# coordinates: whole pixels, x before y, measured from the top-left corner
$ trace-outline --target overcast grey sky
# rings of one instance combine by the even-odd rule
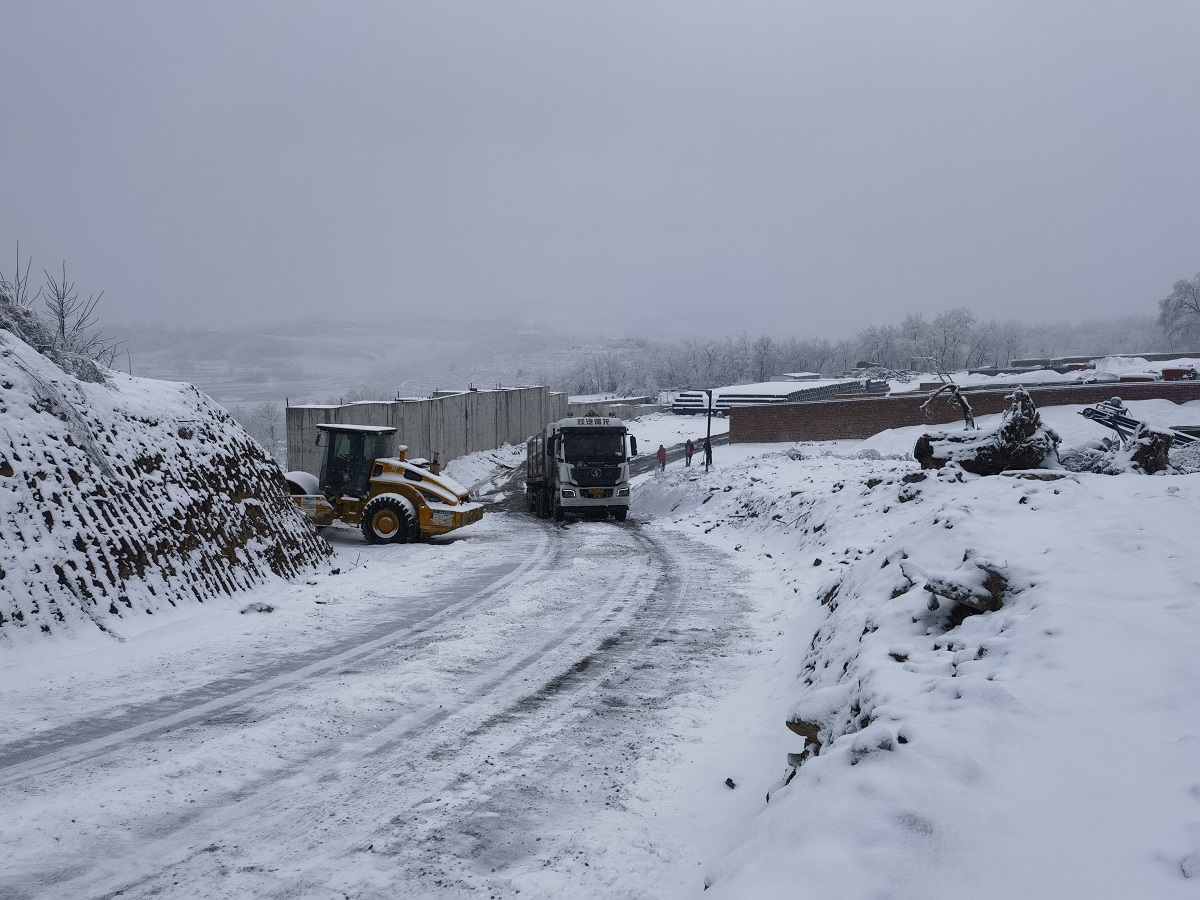
[[[633,320],[683,334],[728,331],[844,335],[864,324],[969,304],[981,317],[1076,318],[1151,311],[1175,280],[1200,270],[1200,2],[786,2],[779,0],[624,2],[59,2],[6,0],[0,10],[0,122],[0,270],[10,274],[16,238],[39,270],[64,258],[82,289],[105,290],[105,321],[230,325],[329,315],[403,323],[405,311],[462,316],[554,313],[582,336],[621,334]]]

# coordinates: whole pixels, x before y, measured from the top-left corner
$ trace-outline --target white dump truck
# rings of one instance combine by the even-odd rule
[[[629,460],[637,454],[636,438],[629,435],[624,421],[611,417],[588,415],[580,417],[570,417],[551,423],[527,442],[526,494],[529,511],[541,517],[560,521],[568,514],[594,518],[606,518],[610,514],[618,521],[626,520],[630,501]]]

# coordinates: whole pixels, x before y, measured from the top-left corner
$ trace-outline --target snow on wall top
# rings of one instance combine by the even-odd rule
[[[718,398],[722,397],[747,395],[784,396],[800,391],[805,391],[837,384],[853,384],[864,379],[850,379],[828,378],[819,380],[771,382],[764,382],[734,385],[714,389],[714,397]]]
[[[312,532],[291,502],[280,469],[226,412],[192,386],[110,374],[107,383],[85,383],[66,373],[7,330],[0,330],[0,646],[26,635],[98,629],[119,638],[133,619],[146,616],[244,589],[273,576],[291,577],[310,569],[328,556],[329,546]]]

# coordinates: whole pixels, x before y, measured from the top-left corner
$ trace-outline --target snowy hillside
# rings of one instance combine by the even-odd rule
[[[222,409],[190,385],[150,381],[112,373],[108,383],[90,384],[75,380],[9,332],[0,331],[0,646],[41,633],[72,634],[103,632],[120,637],[150,626],[152,615],[243,589],[273,576],[293,576],[324,560],[330,549],[301,519],[289,500],[280,470]]]
[[[189,331],[129,327],[129,362],[135,375],[192,383],[221,403],[246,403],[264,401],[321,402],[354,396],[367,387],[372,395],[424,396],[437,389],[549,383],[571,367],[586,350],[570,337],[528,329],[519,323],[495,321],[467,323],[433,318],[406,320],[403,328],[376,322],[295,322],[260,331]]]
[[[757,740],[777,747],[777,766],[761,776],[771,795],[734,851],[708,869],[706,897],[785,897],[856,897],[1193,897],[1200,868],[1200,611],[1194,549],[1200,526],[1200,475],[1097,475],[1065,473],[979,477],[921,472],[913,461],[844,445],[832,456],[827,446],[740,445],[722,450],[713,474],[677,469],[642,480],[636,515],[736,552],[762,605],[760,631],[768,656],[756,718]]]

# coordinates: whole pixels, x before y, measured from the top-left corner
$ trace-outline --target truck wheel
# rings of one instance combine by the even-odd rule
[[[419,529],[414,516],[402,498],[383,495],[375,498],[367,503],[363,511],[361,529],[366,540],[373,544],[400,543],[415,540],[419,537]]]
[[[553,515],[554,521],[559,522],[563,521],[564,517],[564,511],[562,506],[556,501],[553,504]]]
[[[619,522],[623,522],[627,520],[628,509],[625,507],[621,507],[614,510],[613,513],[615,520]]]

